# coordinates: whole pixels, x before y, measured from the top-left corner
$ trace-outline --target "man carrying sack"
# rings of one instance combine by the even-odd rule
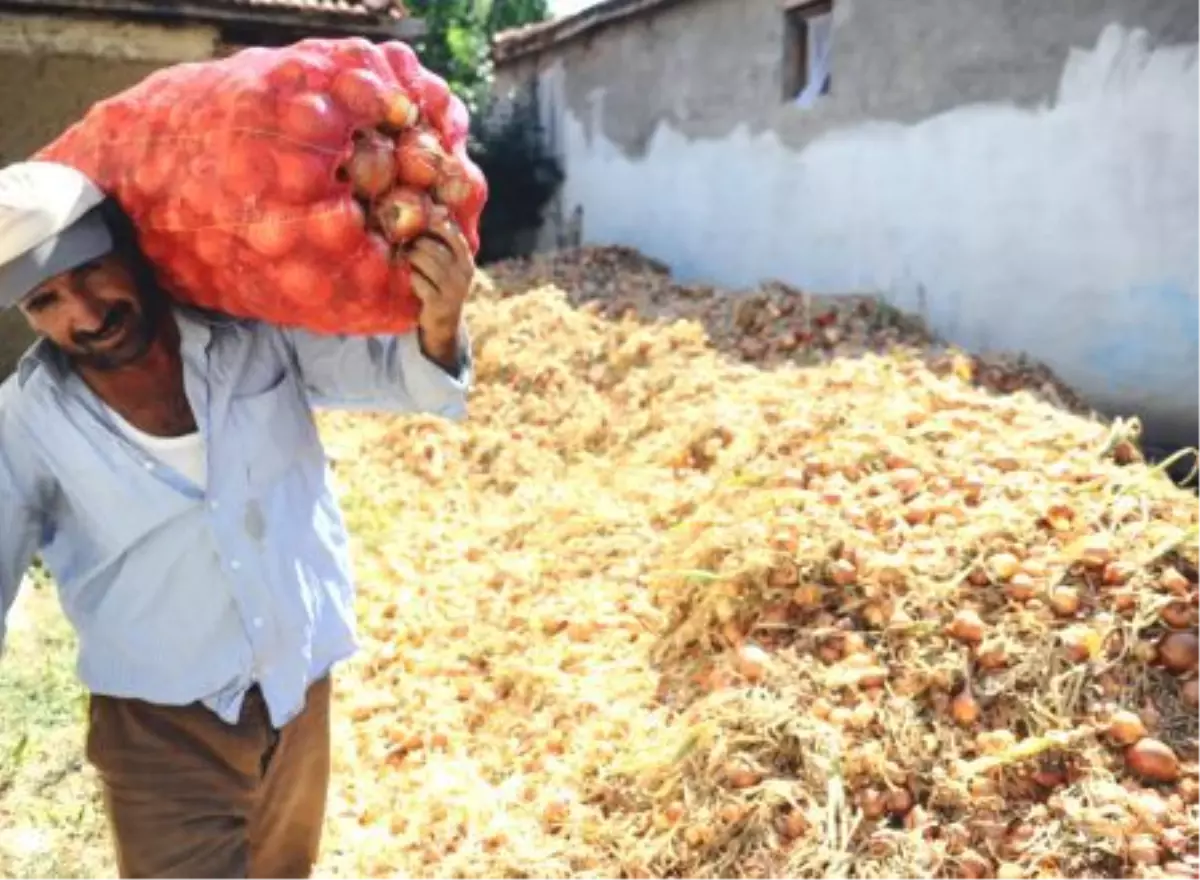
[[[35,555],[41,553],[79,640],[79,675],[91,695],[86,754],[99,773],[122,877],[304,877],[317,857],[330,771],[330,677],[333,666],[354,652],[353,591],[347,537],[312,414],[315,405],[464,416],[472,364],[462,313],[474,270],[470,249],[456,225],[444,220],[410,248],[414,291],[423,303],[417,331],[387,338],[320,335],[200,312],[174,304],[161,290],[126,217],[87,177],[63,165],[29,161],[0,170],[0,308],[18,308],[39,338],[0,390],[0,647],[5,616]]]

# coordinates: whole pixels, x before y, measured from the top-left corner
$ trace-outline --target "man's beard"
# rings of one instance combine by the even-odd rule
[[[100,327],[94,332],[72,334],[71,349],[64,353],[75,366],[97,371],[110,371],[127,367],[145,356],[156,338],[158,325],[157,316],[152,307],[146,305],[139,312],[131,301],[122,301],[113,305],[106,314]]]

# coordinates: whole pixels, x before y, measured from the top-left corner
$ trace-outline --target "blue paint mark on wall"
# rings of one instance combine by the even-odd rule
[[[1194,413],[1197,407],[1196,392],[1200,355],[1200,308],[1195,291],[1182,284],[1166,282],[1160,284],[1139,286],[1129,292],[1123,322],[1116,315],[1098,323],[1108,331],[1095,338],[1087,350],[1087,366],[1105,379],[1110,394],[1129,394],[1162,400],[1173,395],[1182,395],[1178,403],[1182,411]]]

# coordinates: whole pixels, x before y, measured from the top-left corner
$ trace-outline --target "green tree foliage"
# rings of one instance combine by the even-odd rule
[[[427,28],[427,34],[412,43],[424,65],[442,75],[473,112],[485,104],[491,77],[490,48],[492,37],[502,30],[544,20],[549,17],[549,0],[406,0],[406,6],[414,17],[423,18]]]

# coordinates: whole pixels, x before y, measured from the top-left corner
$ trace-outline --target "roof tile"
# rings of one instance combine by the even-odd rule
[[[222,7],[233,9],[250,7],[283,9],[304,11],[309,10],[325,13],[377,17],[403,18],[409,16],[401,0],[199,0],[193,0],[193,5],[201,6]]]

